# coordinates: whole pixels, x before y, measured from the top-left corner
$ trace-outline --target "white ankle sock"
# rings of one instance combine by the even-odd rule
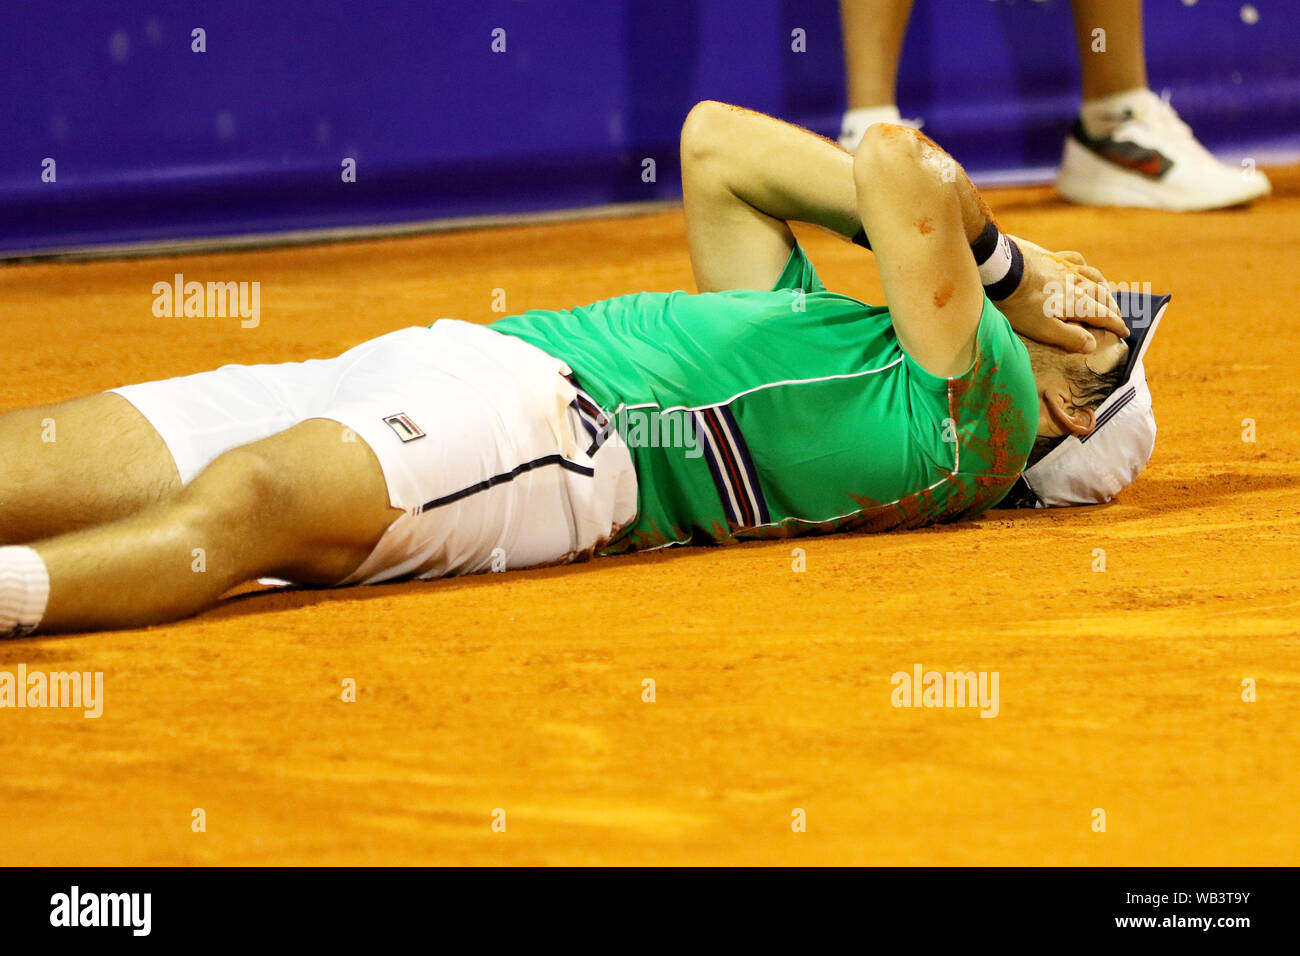
[[[1080,117],[1087,132],[1092,136],[1106,136],[1122,122],[1126,111],[1140,112],[1143,106],[1153,95],[1147,87],[1139,87],[1095,99],[1085,100],[1081,103]]]
[[[888,104],[879,106],[850,109],[843,115],[841,132],[839,143],[851,152],[856,150],[867,128],[875,123],[882,122],[898,124],[901,116],[896,105]]]
[[[24,546],[0,546],[0,637],[18,637],[32,632],[40,624],[46,609],[50,588],[49,574],[44,561],[35,550]]]

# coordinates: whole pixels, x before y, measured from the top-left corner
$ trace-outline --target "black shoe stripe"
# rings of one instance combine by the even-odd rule
[[[1089,135],[1080,120],[1075,120],[1071,135],[1079,143],[1108,162],[1153,180],[1161,179],[1174,165],[1168,157],[1158,151],[1146,148],[1130,141],[1117,140],[1112,137],[1093,137]]]

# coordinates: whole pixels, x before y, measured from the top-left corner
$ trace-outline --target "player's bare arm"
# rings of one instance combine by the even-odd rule
[[[945,180],[943,157],[900,126],[875,125],[869,128],[854,159],[854,178],[860,221],[871,241],[891,317],[902,346],[929,372],[945,377],[961,374],[974,359],[974,340],[983,307],[984,291],[969,245],[989,218],[974,192],[959,189]]]
[[[681,130],[681,155],[684,202],[691,262],[699,292],[733,289],[768,289],[784,267],[795,240],[787,222],[794,221],[818,224],[848,239],[860,228],[853,177],[853,157],[829,141],[806,130],[765,115],[714,101],[703,101],[690,110]]]
[[[960,230],[952,219],[931,245],[945,244],[949,232],[961,231],[968,245],[963,251],[954,236],[946,253],[969,259],[969,244],[994,218],[960,165],[931,140],[914,129],[877,124],[871,154],[855,172],[854,157],[827,139],[772,117],[709,100],[694,106],[682,128],[681,146],[684,197],[692,266],[700,292],[739,288],[768,289],[782,270],[794,241],[787,222],[808,222],[849,239],[863,229],[861,202],[880,204],[881,215],[866,233],[879,260],[880,246],[900,242],[910,247],[909,224],[926,218],[931,231],[938,225],[933,217],[918,213],[915,203],[956,203],[960,212]],[[1072,351],[1089,351],[1096,345],[1091,334],[1071,318],[1126,336],[1101,273],[1075,252],[1055,253],[1020,239],[1026,271],[1018,289],[998,305],[1017,331],[1036,340]],[[1072,311],[1053,317],[1044,308],[1046,290],[1073,285]],[[943,298],[949,275],[932,275],[930,294]],[[900,202],[897,216],[882,210],[904,190],[911,211]]]

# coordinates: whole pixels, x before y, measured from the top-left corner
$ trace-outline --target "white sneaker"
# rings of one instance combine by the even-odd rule
[[[1253,165],[1235,167],[1221,163],[1201,145],[1171,106],[1148,89],[1141,89],[1086,103],[1065,145],[1062,165],[1056,183],[1063,196],[1072,202],[1092,205],[1140,207],[1176,211],[1217,209],[1249,202],[1272,192],[1268,177]]]
[[[902,119],[896,105],[889,105],[851,109],[843,115],[839,144],[851,153],[855,153],[868,127],[880,122],[902,125],[920,129],[922,125],[921,119]]]

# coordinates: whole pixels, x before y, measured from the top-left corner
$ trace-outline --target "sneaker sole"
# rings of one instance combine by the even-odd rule
[[[1062,166],[1057,178],[1057,188],[1068,201],[1084,205],[1132,207],[1174,211],[1200,211],[1224,208],[1248,203],[1271,193],[1271,186],[1262,174],[1258,174],[1258,181],[1252,184],[1243,177],[1241,189],[1213,196],[1198,194],[1188,195],[1170,188],[1165,182],[1148,179],[1140,174],[1120,167],[1100,157],[1074,140],[1070,139],[1066,142]]]

